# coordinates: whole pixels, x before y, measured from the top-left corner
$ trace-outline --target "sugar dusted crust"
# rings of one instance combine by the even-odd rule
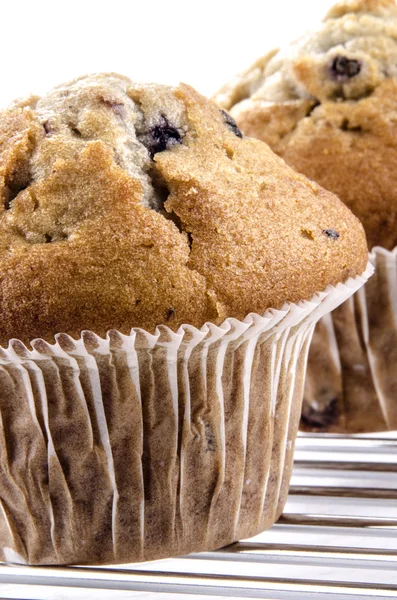
[[[272,52],[224,87],[215,97],[217,102],[230,111],[245,134],[258,138],[266,142],[293,167],[338,195],[361,220],[366,232],[369,246],[381,245],[391,250],[397,243],[397,100],[397,7],[394,0],[347,0],[338,3],[331,9],[317,30],[292,43],[289,48]]]
[[[38,336],[51,340],[58,331],[77,336],[86,328],[103,336],[111,327],[127,333],[134,326],[153,331],[158,324],[165,323],[175,330],[182,322],[200,326],[206,321],[221,322],[228,316],[243,318],[250,311],[262,313],[266,308],[310,298],[315,292],[363,272],[368,258],[363,231],[358,221],[336,197],[292,170],[261,141],[239,137],[232,123],[218,108],[184,84],[176,88],[135,84],[120,75],[102,74],[82,78],[55,89],[45,97],[16,102],[0,114],[0,299],[1,308],[0,341],[4,346],[11,337],[27,341]]]

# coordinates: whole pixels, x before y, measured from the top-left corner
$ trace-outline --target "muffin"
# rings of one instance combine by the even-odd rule
[[[220,106],[229,109],[244,133],[263,140],[292,167],[339,196],[363,223],[376,273],[363,290],[318,324],[309,356],[308,375],[303,406],[302,428],[313,431],[364,432],[397,429],[397,340],[396,269],[397,213],[397,6],[393,0],[347,0],[334,5],[318,28],[282,50],[275,50],[259,60],[248,70],[223,88],[215,97]]]
[[[43,96],[16,102],[0,116],[0,178],[3,207],[0,217],[0,320],[1,499],[0,544],[2,561],[37,564],[133,562],[216,548],[262,531],[277,519],[286,501],[300,411],[308,346],[316,321],[357,290],[371,273],[362,225],[335,196],[291,169],[262,142],[244,137],[232,118],[188,86],[137,85],[117,74],[99,74],[78,79]]]

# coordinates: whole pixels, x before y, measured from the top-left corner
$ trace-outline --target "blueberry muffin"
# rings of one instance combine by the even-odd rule
[[[1,115],[0,128],[2,213],[0,223],[0,302],[2,309],[0,341],[4,343],[13,336],[26,342],[35,337],[50,339],[60,331],[77,337],[83,329],[91,329],[102,336],[112,327],[126,333],[135,325],[152,332],[158,324],[167,323],[174,331],[184,322],[198,327],[207,321],[221,323],[227,315],[242,319],[251,311],[262,312],[267,308],[310,298],[315,292],[363,272],[367,259],[361,228],[351,213],[333,196],[287,168],[264,144],[243,137],[231,118],[186,86],[174,89],[158,86],[140,87],[117,75],[100,75],[81,79],[56,89],[43,98],[19,102]]]
[[[284,49],[271,52],[221,90],[216,97],[217,102],[231,113],[244,133],[264,141],[293,167],[340,197],[364,225],[369,247],[375,249],[371,259],[376,267],[376,275],[363,290],[317,328],[311,352],[302,425],[309,429],[357,432],[397,428],[397,342],[394,274],[396,269],[394,249],[397,243],[397,9],[395,0],[345,0],[334,5],[318,28]]]
[[[117,74],[102,74],[80,78],[41,97],[18,101],[0,115],[0,185],[2,204],[0,219],[0,409],[2,418],[0,547],[2,560],[35,564],[116,563],[151,559],[221,546],[269,527],[282,511],[287,493],[301,404],[308,346],[316,321],[357,289],[366,279],[367,249],[361,224],[335,196],[291,169],[262,142],[244,137],[231,116],[187,86],[137,85]]]

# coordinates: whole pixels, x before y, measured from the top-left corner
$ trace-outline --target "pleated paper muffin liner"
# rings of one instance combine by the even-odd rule
[[[392,252],[380,247],[375,247],[370,254],[370,260],[376,271],[366,285],[333,312],[323,317],[317,325],[310,350],[301,428],[305,430],[327,431],[341,433],[375,432],[397,429],[397,247]]]
[[[185,324],[175,333],[165,326],[159,326],[154,335],[134,328],[129,336],[111,330],[104,339],[86,331],[78,341],[59,333],[53,346],[39,339],[32,342],[30,351],[19,340],[12,340],[7,350],[0,350],[0,480],[0,558],[7,562],[35,564],[103,564],[135,562],[212,549],[261,532],[277,519],[285,504],[291,474],[294,444],[299,422],[308,349],[316,321],[356,291],[369,276],[368,268],[365,274],[317,294],[309,301],[286,305],[280,310],[269,310],[262,316],[250,313],[242,322],[230,317],[220,326],[207,323],[200,330]]]

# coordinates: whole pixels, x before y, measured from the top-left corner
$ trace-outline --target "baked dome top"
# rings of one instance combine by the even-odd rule
[[[336,4],[328,13],[319,27],[281,50],[274,50],[260,59],[245,72],[223,87],[215,97],[217,103],[230,111],[243,131],[266,142],[293,167],[338,195],[363,222],[370,247],[379,244],[392,249],[397,243],[397,8],[394,0],[346,0]]]
[[[363,272],[368,258],[361,224],[337,198],[286,166],[263,142],[243,137],[232,118],[185,84],[175,88],[156,85],[134,84],[127,78],[114,74],[100,74],[80,78],[58,87],[43,97],[18,101],[0,114],[0,301],[1,307],[0,340],[3,345],[12,337],[27,341],[38,336],[50,340],[60,331],[77,337],[85,328],[103,336],[111,327],[128,333],[133,326],[153,331],[159,323],[175,329],[184,322],[199,326],[208,321],[218,323],[229,317],[243,318],[247,313],[309,298],[317,291]]]

